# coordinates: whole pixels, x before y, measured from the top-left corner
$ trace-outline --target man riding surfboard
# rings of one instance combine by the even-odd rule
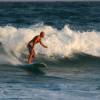
[[[35,52],[34,48],[35,44],[40,43],[40,45],[41,45],[45,48],[46,48],[48,47],[44,45],[41,41],[42,37],[43,39],[45,34],[44,32],[40,32],[40,35],[35,36],[32,40],[28,42],[27,46],[29,51],[28,62],[30,64],[32,64],[33,60],[35,57]]]

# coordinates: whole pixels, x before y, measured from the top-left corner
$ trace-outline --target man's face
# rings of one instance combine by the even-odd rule
[[[43,31],[41,34],[40,32],[40,36],[43,38],[45,34]]]

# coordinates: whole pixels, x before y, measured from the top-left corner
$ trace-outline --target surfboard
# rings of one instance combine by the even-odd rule
[[[22,69],[30,73],[36,74],[40,75],[38,74],[44,74],[44,70],[43,72],[42,68],[46,68],[48,66],[44,63],[34,62],[36,63],[30,64],[26,64],[21,66]]]

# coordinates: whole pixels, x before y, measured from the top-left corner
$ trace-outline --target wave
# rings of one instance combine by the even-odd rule
[[[68,25],[65,25],[63,29],[59,30],[54,27],[45,25],[43,24],[37,24],[32,26],[31,26],[27,28],[17,28],[13,26],[8,26],[0,27],[0,41],[3,46],[3,48],[6,53],[5,53],[8,57],[10,62],[16,64],[23,63],[27,57],[28,53],[28,51],[26,46],[29,41],[35,36],[37,35],[42,31],[44,31],[46,34],[44,40],[43,38],[43,43],[47,45],[48,47],[48,49],[43,48],[39,45],[36,45],[35,47],[37,56],[38,55],[41,54],[46,56],[44,57],[50,57],[63,58],[69,57],[67,58],[74,56],[72,55],[76,53],[80,53],[82,52],[86,54],[93,55],[91,56],[96,56],[100,57],[100,32],[93,31],[89,32],[90,31],[84,32],[74,31],[70,29]],[[0,50],[1,53],[3,51],[1,50]]]
[[[35,78],[35,75],[40,77],[45,76],[45,78],[50,78],[48,79],[52,78],[53,80],[53,78],[57,80],[58,79],[65,79],[65,77],[69,77],[66,75],[73,74],[71,75],[78,74],[88,74],[86,73],[90,74],[99,73],[100,65],[100,57],[93,56],[82,53],[79,54],[74,54],[74,57],[70,58],[60,58],[55,61],[54,60],[52,61],[49,59],[43,59],[43,56],[41,59],[41,57],[37,60],[42,59],[43,62],[47,64],[47,67],[41,66],[41,67],[37,65],[36,66],[25,64],[20,65],[20,64],[15,65],[9,64],[1,64],[0,62],[0,67],[1,71],[9,71],[11,74],[13,69],[13,72],[15,69],[17,74],[20,71],[22,73],[24,72],[29,75],[34,75]]]
[[[80,67],[80,65],[85,67],[85,66],[88,66],[88,67],[91,66],[92,67],[92,66],[99,67],[100,64],[100,57],[94,56],[88,54],[84,54],[84,53],[78,53],[78,54],[77,53],[73,54],[73,57],[72,58],[64,58],[64,59],[59,59],[57,63],[59,62],[60,63],[66,64],[66,65],[71,67],[71,66],[79,66]],[[86,65],[84,66],[84,65]]]
[[[72,57],[61,58],[47,59],[47,57],[45,58],[41,56],[39,56],[37,60],[39,61],[37,62],[43,62],[47,64],[49,68],[50,67],[54,67],[58,68],[59,67],[63,68],[66,67],[70,68],[74,67],[78,68],[76,67],[81,68],[79,67],[86,68],[90,68],[88,67],[93,68],[99,68],[100,66],[100,57],[94,56],[88,54],[82,53],[74,53]]]

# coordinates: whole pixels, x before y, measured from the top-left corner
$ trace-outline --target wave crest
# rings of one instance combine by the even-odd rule
[[[100,32],[93,31],[89,32],[84,32],[74,31],[69,28],[68,25],[65,25],[65,27],[63,29],[59,30],[51,26],[49,26],[41,24],[37,24],[27,28],[18,28],[11,26],[0,27],[0,41],[3,45],[4,48],[6,52],[9,56],[12,56],[19,59],[20,58],[22,54],[27,55],[28,53],[27,47],[26,46],[28,42],[29,41],[35,36],[39,34],[42,30],[43,31],[46,33],[44,40],[43,38],[43,43],[47,45],[48,47],[48,49],[42,48],[41,46],[37,45],[36,45],[35,49],[37,54],[43,54],[43,55],[51,57],[52,56],[65,57],[69,57],[73,55],[73,53],[78,53],[82,52],[88,54],[96,56],[100,56]],[[24,59],[23,57],[22,59]]]

